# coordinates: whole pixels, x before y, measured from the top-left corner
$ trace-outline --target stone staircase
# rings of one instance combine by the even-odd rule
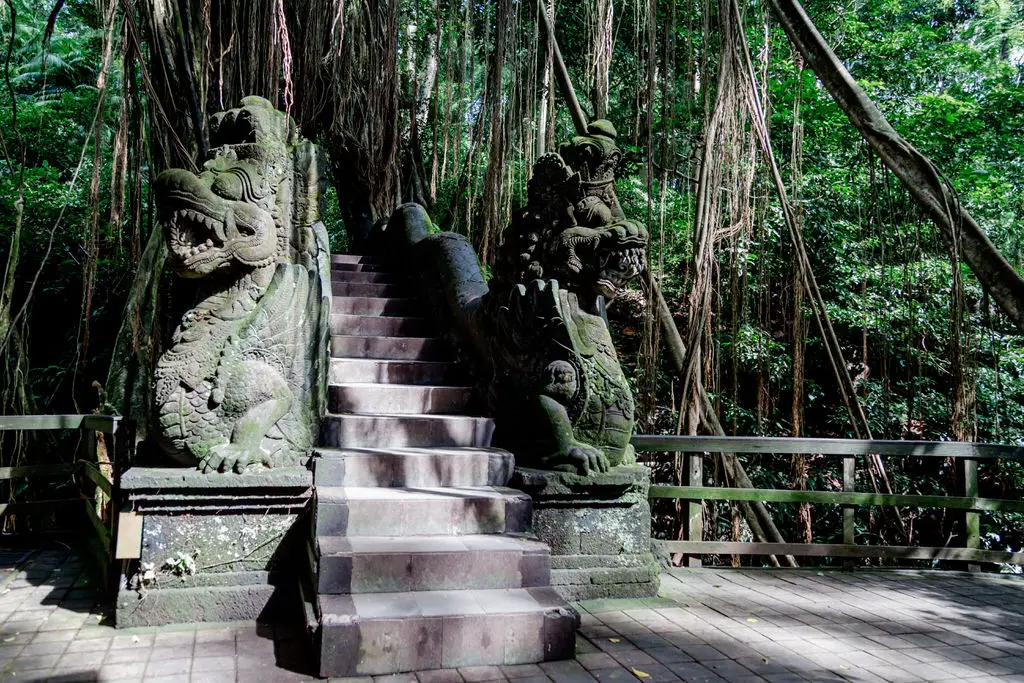
[[[532,503],[527,495],[505,487],[514,469],[512,454],[490,447],[493,422],[471,414],[472,391],[464,383],[443,339],[431,336],[431,325],[402,277],[371,257],[338,254],[333,259],[329,409],[313,459],[315,498],[306,619],[315,631],[321,676],[372,675],[466,666],[522,664],[573,657],[578,616],[550,587],[549,548],[528,535]]]

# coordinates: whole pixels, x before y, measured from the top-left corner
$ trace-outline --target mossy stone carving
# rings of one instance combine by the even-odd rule
[[[615,194],[615,174],[621,159],[612,124],[601,119],[590,124],[587,135],[578,136],[537,160],[528,187],[528,204],[515,213],[503,243],[482,311],[490,321],[494,375],[489,399],[497,421],[497,442],[515,452],[519,466],[585,474],[636,461],[629,440],[634,426],[634,400],[622,371],[599,302],[614,298],[622,286],[645,269],[648,234],[643,226],[626,218]]]
[[[323,381],[324,348],[329,310],[327,237],[320,219],[320,172],[315,145],[300,138],[294,121],[260,97],[243,98],[241,107],[214,115],[210,128],[212,152],[199,176],[181,168],[162,172],[155,181],[157,217],[168,247],[167,265],[178,278],[195,281],[199,296],[176,328],[170,345],[157,360],[152,386],[156,416],[152,436],[163,452],[182,463],[196,465],[204,471],[244,471],[249,467],[294,465],[307,456],[316,432]]]

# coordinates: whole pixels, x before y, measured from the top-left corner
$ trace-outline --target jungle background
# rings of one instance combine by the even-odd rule
[[[1019,332],[854,128],[791,45],[763,0],[563,0],[550,6],[561,51],[586,111],[614,122],[626,157],[617,188],[627,215],[646,224],[651,234],[650,277],[661,289],[691,354],[693,376],[684,378],[668,360],[649,288],[638,283],[608,310],[619,354],[638,395],[638,433],[700,433],[692,408],[695,384],[706,389],[726,434],[978,441],[1019,444],[1024,436],[1024,347]],[[0,398],[2,414],[73,413],[107,409],[103,388],[133,285],[154,227],[150,182],[162,168],[200,164],[206,150],[205,119],[249,94],[263,95],[294,116],[304,135],[321,143],[332,158],[325,219],[336,252],[354,244],[402,200],[425,204],[437,228],[466,234],[488,268],[513,208],[523,204],[532,161],[573,135],[572,122],[553,81],[552,60],[533,1],[427,2],[148,0],[4,0],[0,5],[0,265],[0,348],[3,358]],[[1024,232],[1024,5],[1013,0],[809,0],[804,6],[829,44],[899,132],[934,161],[1002,254],[1019,270]],[[839,460],[811,456],[759,456],[744,461],[756,486],[840,489]],[[758,145],[760,107],[766,130],[842,357],[837,368],[813,312],[766,156]],[[945,545],[959,533],[955,520],[906,509],[900,520],[868,511],[857,523],[862,540]],[[770,510],[787,541],[837,541],[841,527],[838,507],[778,504]],[[893,492],[956,494],[955,468],[936,458],[885,462]],[[1024,467],[1005,462],[982,468],[981,496],[1018,497],[1024,492]],[[1021,550],[1024,531],[1019,515],[986,514],[986,547]],[[3,442],[3,465],[57,459],[52,445]],[[734,510],[721,503],[706,516],[709,539],[744,534]],[[679,516],[667,503],[656,509],[656,533],[674,538]],[[678,482],[677,460],[658,457],[658,481]],[[858,418],[842,399],[843,374],[864,413]]]

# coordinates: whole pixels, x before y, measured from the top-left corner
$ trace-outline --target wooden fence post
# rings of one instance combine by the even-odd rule
[[[980,532],[980,512],[967,510],[964,516],[965,540],[965,548],[974,549],[980,549],[981,545]],[[979,494],[978,479],[978,460],[971,458],[962,458],[963,469],[964,497],[976,498]],[[980,564],[968,563],[967,570],[971,572],[981,572]]]
[[[703,500],[689,500],[687,504],[687,541],[702,541],[703,519]],[[703,453],[697,452],[689,452],[685,455],[687,462],[687,484],[692,487],[703,487]],[[703,566],[699,555],[687,555],[686,560],[686,566],[697,568]]]
[[[855,516],[856,506],[846,504],[843,508],[843,544],[848,545],[855,545],[856,541],[855,530]],[[843,491],[848,492],[854,492],[856,488],[856,458],[852,455],[843,457]],[[843,559],[843,569],[851,569],[855,566],[853,559]]]

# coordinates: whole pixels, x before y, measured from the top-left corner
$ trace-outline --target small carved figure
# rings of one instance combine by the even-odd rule
[[[316,406],[326,309],[327,237],[319,218],[319,185],[315,146],[298,138],[294,122],[260,97],[247,97],[240,108],[216,114],[211,123],[211,156],[199,176],[179,168],[160,173],[155,184],[157,216],[169,246],[168,266],[178,277],[198,280],[200,297],[175,330],[171,345],[158,360],[154,380],[158,443],[169,456],[207,471],[244,471],[247,467],[297,464],[310,448],[317,423]]]
[[[494,373],[489,399],[497,420],[497,441],[514,452],[521,466],[589,474],[636,461],[629,441],[634,425],[634,400],[619,363],[599,302],[601,296],[610,301],[624,284],[645,269],[648,236],[645,227],[626,218],[615,193],[615,173],[622,156],[615,142],[616,132],[610,121],[598,120],[590,124],[586,134],[537,159],[528,187],[528,204],[513,215],[483,308],[493,325],[492,342]]]

